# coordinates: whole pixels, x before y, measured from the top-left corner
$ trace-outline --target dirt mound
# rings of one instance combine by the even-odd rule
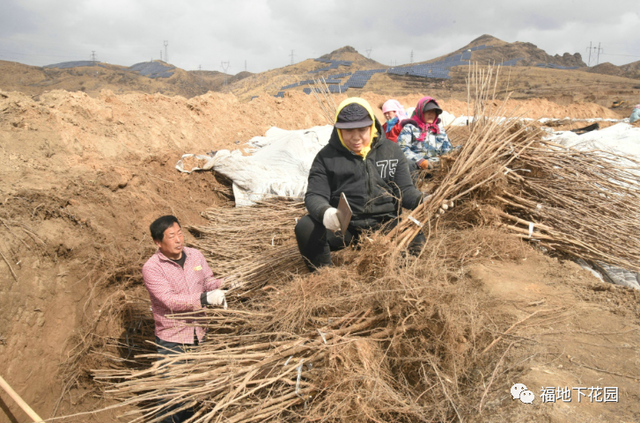
[[[608,119],[620,119],[620,114],[594,103],[575,103],[567,105],[560,105],[545,99],[530,99],[528,100],[510,100],[506,106],[506,110],[512,111],[514,116],[520,116],[535,119],[545,118],[560,119],[568,118],[579,119],[599,118]],[[444,99],[436,98],[443,109],[455,116],[469,115],[473,113],[473,108],[463,101],[452,99]],[[361,95],[363,98],[367,99],[375,109],[379,119],[385,121],[380,108],[389,97],[368,92]],[[422,94],[394,97],[406,108],[415,107]],[[503,101],[495,101],[496,109]]]
[[[0,108],[4,110],[1,135],[9,151],[27,158],[34,150],[49,149],[52,155],[64,152],[73,156],[76,163],[98,160],[124,158],[131,155],[142,157],[153,151],[203,152],[225,148],[234,148],[256,135],[262,135],[269,127],[278,126],[287,129],[301,129],[326,123],[315,99],[301,93],[294,93],[285,100],[264,96],[242,104],[231,94],[211,93],[190,99],[160,95],[130,94],[121,96],[105,89],[96,99],[79,92],[53,91],[34,97],[18,93],[0,93]],[[8,138],[25,140],[22,145]],[[44,130],[50,136],[40,136]]]

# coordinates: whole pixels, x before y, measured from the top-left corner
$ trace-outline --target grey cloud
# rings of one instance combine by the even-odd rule
[[[363,0],[337,1],[278,0],[142,1],[102,2],[82,0],[61,1],[4,0],[0,26],[0,60],[13,60],[39,65],[67,60],[86,59],[92,50],[96,50],[99,59],[123,65],[159,58],[164,39],[169,41],[169,59],[174,65],[187,69],[196,69],[200,64],[204,69],[220,70],[220,61],[230,61],[233,74],[242,70],[246,59],[250,71],[259,72],[289,64],[291,50],[295,51],[295,61],[318,56],[347,45],[353,46],[363,54],[370,48],[372,58],[386,65],[395,60],[399,64],[408,63],[412,49],[415,61],[424,61],[460,48],[485,32],[508,42],[528,41],[552,54],[584,52],[589,41],[602,42],[605,51],[628,56],[604,56],[617,65],[640,60],[640,45],[635,41],[640,18],[637,11],[637,0],[611,0],[604,6],[591,0],[581,1],[541,0],[537,2],[508,1],[484,2],[457,0],[445,2]],[[11,56],[11,51],[25,54]]]

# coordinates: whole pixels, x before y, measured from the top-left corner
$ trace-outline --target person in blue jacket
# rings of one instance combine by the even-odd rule
[[[432,169],[438,167],[439,163],[439,156],[449,152],[454,149],[446,133],[439,117],[443,111],[438,104],[436,100],[430,97],[423,97],[418,103],[411,117],[401,122],[402,128],[397,139],[398,144],[408,159],[410,163],[412,171]]]
[[[634,108],[631,114],[629,119],[630,123],[634,123],[636,121],[640,119],[640,104],[637,104]]]

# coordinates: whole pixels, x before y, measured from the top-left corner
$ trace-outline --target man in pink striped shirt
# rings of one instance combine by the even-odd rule
[[[217,306],[226,304],[224,293],[220,288],[223,280],[214,278],[212,272],[203,255],[198,250],[184,246],[184,239],[181,227],[176,217],[168,215],[159,218],[150,225],[151,236],[159,250],[143,265],[142,272],[145,286],[149,292],[155,324],[156,341],[158,353],[164,355],[176,354],[185,351],[187,347],[197,345],[202,341],[206,331],[191,316],[178,319],[168,319],[167,315],[178,313],[198,311],[209,305]],[[184,410],[166,418],[162,422],[182,422],[193,414],[191,410]],[[195,317],[204,315],[199,313]],[[170,414],[171,409],[165,411]]]

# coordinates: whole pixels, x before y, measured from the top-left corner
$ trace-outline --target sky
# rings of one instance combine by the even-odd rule
[[[321,56],[348,45],[384,65],[399,65],[414,62],[429,60],[461,48],[483,34],[488,34],[507,42],[531,42],[549,54],[580,53],[587,64],[591,45],[591,66],[598,61],[622,65],[640,60],[640,2],[636,0],[609,0],[605,2],[589,0],[497,0],[485,1],[453,0],[439,2],[411,0],[198,0],[0,0],[0,59],[38,66],[70,61],[95,59],[102,62],[126,66],[148,61],[162,59],[184,70],[216,70],[234,74],[246,70],[257,73]]]

